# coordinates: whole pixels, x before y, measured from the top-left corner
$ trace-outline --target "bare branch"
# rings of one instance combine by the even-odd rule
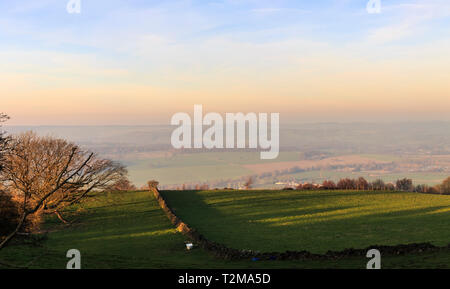
[[[40,137],[32,133],[25,133],[13,138],[11,142],[11,149],[5,156],[5,164],[4,169],[0,174],[7,190],[22,196],[24,200],[22,221],[12,233],[8,236],[8,240],[0,245],[0,249],[16,235],[26,218],[41,211],[45,213],[56,212],[87,197],[93,191],[105,189],[124,177],[128,171],[121,164],[98,158],[94,153],[81,150],[78,146],[65,140],[48,137]]]

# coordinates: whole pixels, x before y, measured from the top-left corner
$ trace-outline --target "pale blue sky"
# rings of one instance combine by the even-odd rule
[[[262,0],[252,1],[245,0],[223,1],[129,1],[107,0],[82,0],[82,14],[68,14],[65,8],[68,0],[19,0],[0,2],[0,33],[2,47],[18,47],[26,49],[35,49],[39,48],[81,52],[107,48],[105,52],[115,52],[114,47],[104,46],[108,41],[117,41],[125,34],[130,34],[130,38],[122,40],[133,40],[133,35],[146,34],[163,39],[169,43],[198,43],[212,37],[225,36],[241,41],[258,43],[297,38],[303,38],[314,41],[332,43],[339,45],[367,40],[368,35],[386,27],[397,27],[399,31],[392,42],[409,44],[413,41],[422,41],[442,37],[441,33],[449,31],[449,18],[450,2],[445,0],[380,0],[382,4],[382,14],[367,14],[366,9],[367,0],[269,1]]]

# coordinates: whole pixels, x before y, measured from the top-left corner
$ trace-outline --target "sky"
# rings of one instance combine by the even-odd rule
[[[381,0],[381,13],[368,13],[366,7],[368,0],[329,0],[305,1],[227,0],[207,1],[81,0],[81,13],[68,13],[66,6],[69,0],[18,0],[0,2],[0,111],[11,115],[10,125],[138,125],[169,124],[171,116],[178,111],[192,113],[194,104],[202,104],[205,112],[279,112],[281,122],[382,121],[450,120],[450,0]]]

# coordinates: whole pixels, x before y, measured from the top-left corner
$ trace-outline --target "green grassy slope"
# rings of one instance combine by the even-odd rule
[[[308,262],[259,262],[245,261],[233,262],[217,259],[198,248],[186,252],[184,244],[186,238],[176,231],[149,192],[130,192],[122,194],[102,194],[81,207],[73,207],[66,215],[75,219],[74,225],[67,227],[63,226],[53,217],[47,219],[45,227],[51,231],[48,235],[48,239],[39,246],[25,245],[12,245],[0,251],[0,260],[9,262],[18,265],[24,265],[36,258],[31,268],[65,268],[67,260],[66,251],[73,248],[80,250],[82,257],[82,268],[253,268],[302,268],[328,266],[324,264],[312,264]],[[361,260],[351,259],[341,264],[327,263],[329,267],[343,266],[358,267],[363,266]]]
[[[447,245],[450,241],[450,196],[427,195],[412,193],[337,191],[284,191],[257,190],[253,191],[184,191],[168,191],[163,193],[169,204],[182,219],[210,239],[238,249],[250,249],[266,252],[292,250],[307,250],[317,253],[324,253],[328,250],[341,250],[347,248],[364,248],[371,245],[395,245],[409,243],[430,242],[436,245]]]
[[[224,268],[228,269],[237,268],[365,268],[366,258],[351,258],[343,260],[317,261],[274,261],[254,262],[247,260],[230,262],[214,258],[199,248],[187,252],[184,247],[185,237],[176,232],[149,192],[131,192],[120,194],[100,194],[82,206],[73,207],[65,214],[75,222],[71,227],[62,226],[54,217],[47,218],[45,228],[49,230],[48,239],[37,246],[22,244],[14,244],[0,251],[0,260],[5,261],[19,265],[23,265],[36,258],[31,268],[65,268],[67,260],[65,256],[68,249],[76,248],[81,251],[82,268]],[[445,252],[406,256],[387,257],[382,259],[382,267],[387,268],[448,268],[450,264],[450,252]],[[221,230],[220,226],[211,226],[212,230]],[[199,211],[200,216],[205,214]],[[186,193],[187,201],[190,199]]]
[[[53,230],[42,248],[13,246],[4,252],[0,252],[0,257],[4,254],[7,259],[17,259],[14,254],[20,253],[23,263],[31,257],[47,252],[39,261],[36,267],[57,268],[64,268],[67,261],[65,255],[68,249],[74,248],[81,251],[83,268],[163,268],[171,267],[196,266],[200,265],[206,256],[200,250],[189,252],[184,251],[184,244],[185,238],[176,231],[162,212],[149,192],[134,192],[122,194],[105,194],[91,201],[80,210],[74,207],[72,213],[76,220],[74,225],[70,227],[62,227],[53,217],[46,221],[46,228]]]

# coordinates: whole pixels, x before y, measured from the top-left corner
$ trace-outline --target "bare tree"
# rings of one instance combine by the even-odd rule
[[[137,187],[125,176],[113,183],[109,189],[113,191],[133,191],[137,190]]]
[[[401,191],[410,192],[414,190],[414,187],[411,179],[404,178],[396,181],[396,186],[397,190]]]
[[[370,185],[371,189],[376,190],[384,190],[386,189],[386,185],[384,181],[380,179],[378,179],[370,183]]]
[[[326,190],[332,190],[336,189],[336,185],[333,181],[329,180],[325,180],[322,184],[323,188]]]
[[[7,148],[8,138],[4,136],[6,135],[4,133],[1,129],[1,124],[0,127],[0,172],[2,169],[4,164],[3,161],[4,161],[3,157],[6,152]],[[6,114],[2,113],[0,113],[0,124],[8,120],[9,118]]]
[[[429,186],[426,184],[420,184],[416,186],[414,191],[420,193],[428,193],[429,189],[430,191],[430,186]]]
[[[21,208],[21,216],[15,230],[8,235],[0,244],[0,249],[4,247],[21,229],[27,218],[38,212],[54,213],[61,217],[60,211],[70,205],[80,201],[94,191],[107,188],[116,181],[126,175],[126,170],[121,164],[99,158],[93,153],[83,150],[75,144],[59,139],[48,137],[40,137],[30,132],[12,138],[10,148],[5,157],[5,165],[1,175],[7,190],[13,194],[20,196],[22,201]]]
[[[448,177],[448,178],[444,180],[442,184],[438,186],[439,190],[441,194],[446,194],[446,195],[450,194],[450,177]]]
[[[343,190],[352,190],[356,189],[356,184],[355,180],[347,178],[343,178],[345,179],[340,179],[338,183],[336,185],[338,189]]]
[[[360,190],[367,190],[369,186],[369,185],[365,178],[361,177],[360,177],[355,181],[357,189]]]
[[[157,189],[157,188],[159,184],[159,182],[155,180],[151,180],[147,182],[148,187],[151,191],[153,189]]]

